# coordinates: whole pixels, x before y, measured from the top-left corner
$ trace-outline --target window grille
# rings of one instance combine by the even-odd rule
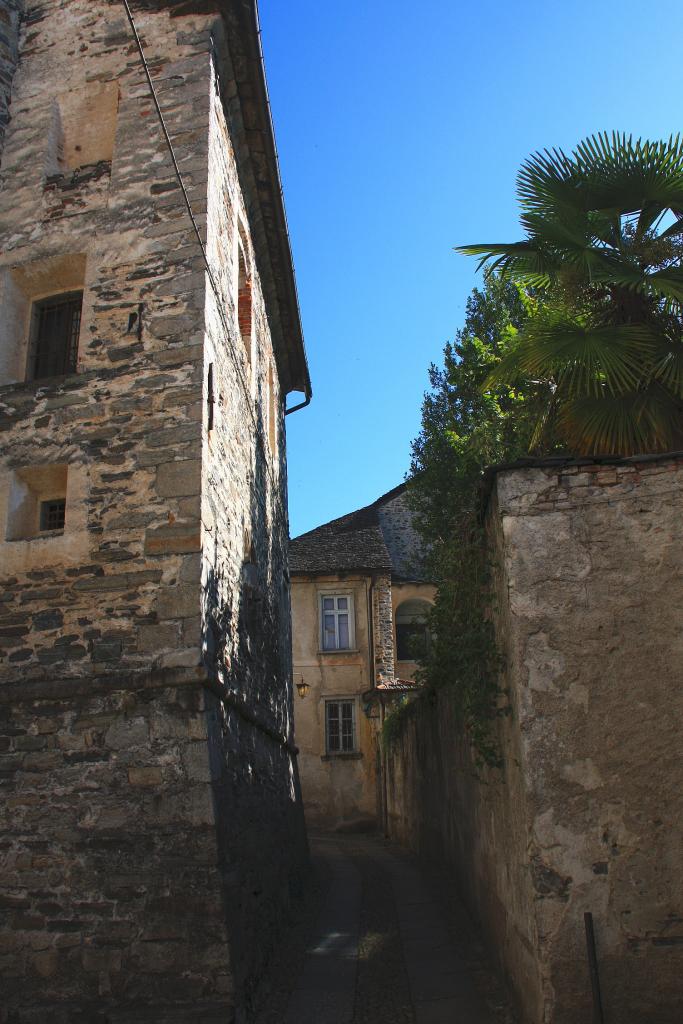
[[[33,374],[34,379],[38,379],[62,375],[75,372],[76,368],[83,296],[82,292],[50,297],[35,304],[35,332]]]
[[[55,499],[41,502],[40,511],[40,531],[46,531],[63,530],[65,526],[65,499]]]
[[[328,754],[341,753],[352,753],[356,750],[355,735],[355,701],[351,700],[326,701],[326,748]]]

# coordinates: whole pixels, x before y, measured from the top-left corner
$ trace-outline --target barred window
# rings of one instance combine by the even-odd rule
[[[41,502],[40,511],[40,531],[46,531],[63,530],[65,525],[65,513],[66,503],[65,499],[56,499]]]
[[[49,297],[34,304],[34,335],[32,375],[34,379],[46,378],[76,372],[83,292],[77,292]]]
[[[356,751],[355,728],[355,700],[335,700],[326,702],[326,749],[328,754],[343,753],[352,753]]]

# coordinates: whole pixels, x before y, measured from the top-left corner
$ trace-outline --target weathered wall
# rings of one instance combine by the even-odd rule
[[[202,408],[201,389],[205,283],[199,247],[191,244],[186,215],[133,51],[123,60],[130,37],[123,16],[106,4],[75,1],[67,10],[56,1],[28,8],[22,62],[14,80],[11,122],[4,153],[0,197],[0,271],[17,279],[29,299],[78,284],[64,277],[79,253],[84,297],[77,375],[24,382],[30,308],[21,321],[19,371],[0,381],[4,486],[15,467],[68,463],[70,475],[83,478],[78,500],[67,505],[65,537],[27,543],[0,540],[0,561],[12,574],[5,580],[0,678],[14,678],[20,665],[22,678],[86,674],[103,665],[119,670],[198,664],[200,653],[199,563]],[[159,94],[198,208],[205,192],[209,109],[209,19],[182,19],[184,29],[164,15],[147,16],[148,27],[153,20]],[[100,178],[74,182],[69,175],[49,185],[45,170],[55,99],[113,82],[120,90],[114,158]],[[5,353],[15,339],[8,337],[8,320],[0,318],[0,347]]]
[[[413,515],[406,490],[401,488],[396,496],[378,505],[377,511],[383,537],[390,554],[393,573],[398,578],[403,577],[410,580],[419,580],[425,577],[424,562],[422,555],[424,543],[413,525]]]
[[[343,577],[294,577],[292,583],[293,657],[295,684],[302,679],[311,687],[303,700],[296,696],[296,740],[300,750],[299,760],[306,817],[310,827],[371,826],[376,821],[376,785],[375,774],[376,744],[373,723],[364,715],[361,695],[373,686],[370,645],[370,577],[348,575]],[[320,651],[319,596],[324,591],[335,593],[349,592],[353,595],[356,643],[353,651],[326,652]],[[355,754],[327,754],[325,747],[325,699],[355,698],[358,748]]]
[[[259,198],[244,193],[219,95],[238,103],[222,24],[214,14],[170,16],[165,5],[134,5],[156,87],[195,214],[224,296],[214,300],[121,7],[101,0],[28,2],[0,177],[0,308],[0,395],[3,452],[0,467],[0,709],[0,760],[7,812],[0,830],[2,897],[12,913],[0,935],[0,972],[11,981],[11,1020],[73,1020],[115,1010],[117,1020],[245,1018],[305,857],[305,841],[292,744],[285,457],[278,377],[257,265],[251,265],[254,325],[251,387],[241,391],[239,360],[230,363],[231,342],[238,339],[234,253],[239,229],[252,252],[250,212]],[[47,380],[25,381],[32,300],[78,286],[85,289],[77,373]],[[16,473],[68,466],[66,526],[62,535],[9,541],[6,531]],[[88,129],[94,109],[112,119],[95,137]],[[214,364],[213,428],[209,437],[208,368]],[[98,161],[73,173],[78,152]]]
[[[230,1019],[234,984],[221,894],[211,780],[207,755],[207,714],[197,672],[185,680],[179,670],[143,680],[91,678],[42,689],[34,699],[0,690],[0,743],[4,797],[0,802],[0,854],[2,858],[2,928],[0,932],[1,1021],[25,1022],[53,1021],[57,1024],[113,1019],[124,1022],[174,1019],[224,1022]]]
[[[10,104],[12,83],[18,58],[19,21],[23,8],[23,0],[3,0],[0,4],[0,166],[1,164],[5,131],[10,119]]]
[[[213,428],[204,430],[202,462],[202,531],[203,657],[213,680],[252,711],[272,733],[286,739],[293,735],[290,603],[287,564],[288,531],[284,418],[274,349],[248,215],[258,202],[241,187],[235,152],[220,92],[232,93],[231,83],[214,77],[214,85],[210,95],[208,210],[208,250],[221,300],[207,289],[204,358],[204,403],[207,408],[210,373],[213,386]],[[295,750],[247,722],[234,708],[217,706],[211,737],[211,761],[215,782],[219,854],[232,946],[234,980],[248,1005],[263,975],[291,896],[299,885],[307,854]],[[249,285],[248,317],[238,309],[238,246],[242,249]]]
[[[663,457],[622,462],[530,468],[499,473],[489,507],[489,524],[499,570],[499,632],[506,650],[512,715],[501,727],[505,777],[473,778],[447,696],[411,720],[389,763],[390,822],[393,833],[425,854],[457,863],[467,895],[508,974],[528,1024],[577,1024],[591,1018],[591,1002],[583,924],[584,910],[594,914],[606,1021],[675,1023],[683,1010],[682,962],[683,874],[680,861],[683,781],[677,742],[683,708],[679,680],[683,476],[681,459]]]

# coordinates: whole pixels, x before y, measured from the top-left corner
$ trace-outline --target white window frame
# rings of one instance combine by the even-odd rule
[[[353,596],[352,592],[337,591],[319,592],[319,601],[318,605],[319,615],[319,634],[320,652],[325,653],[334,653],[355,650],[355,614]],[[335,640],[335,647],[325,647],[325,615],[334,614]],[[348,625],[349,641],[347,647],[339,647],[339,630],[338,621],[339,615],[348,615]],[[324,600],[334,599],[335,605],[332,611],[324,609]],[[339,599],[345,599],[348,603],[346,609],[339,609],[337,603]]]
[[[357,720],[357,699],[347,697],[324,698],[324,715],[325,749],[326,755],[334,757],[354,754],[358,753]],[[332,749],[330,745],[330,736],[328,710],[331,705],[336,705],[338,709],[339,733],[339,749]],[[348,705],[351,709],[351,747],[343,749],[342,712],[342,705]]]

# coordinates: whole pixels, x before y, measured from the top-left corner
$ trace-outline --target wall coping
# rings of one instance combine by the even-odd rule
[[[526,469],[537,469],[562,470],[592,466],[623,466],[652,463],[658,463],[683,459],[683,449],[658,453],[643,453],[631,456],[603,455],[588,456],[554,455],[535,457],[522,457],[512,462],[496,464],[485,469],[480,483],[480,514],[482,518],[487,510],[490,497],[498,475],[501,473]]]

